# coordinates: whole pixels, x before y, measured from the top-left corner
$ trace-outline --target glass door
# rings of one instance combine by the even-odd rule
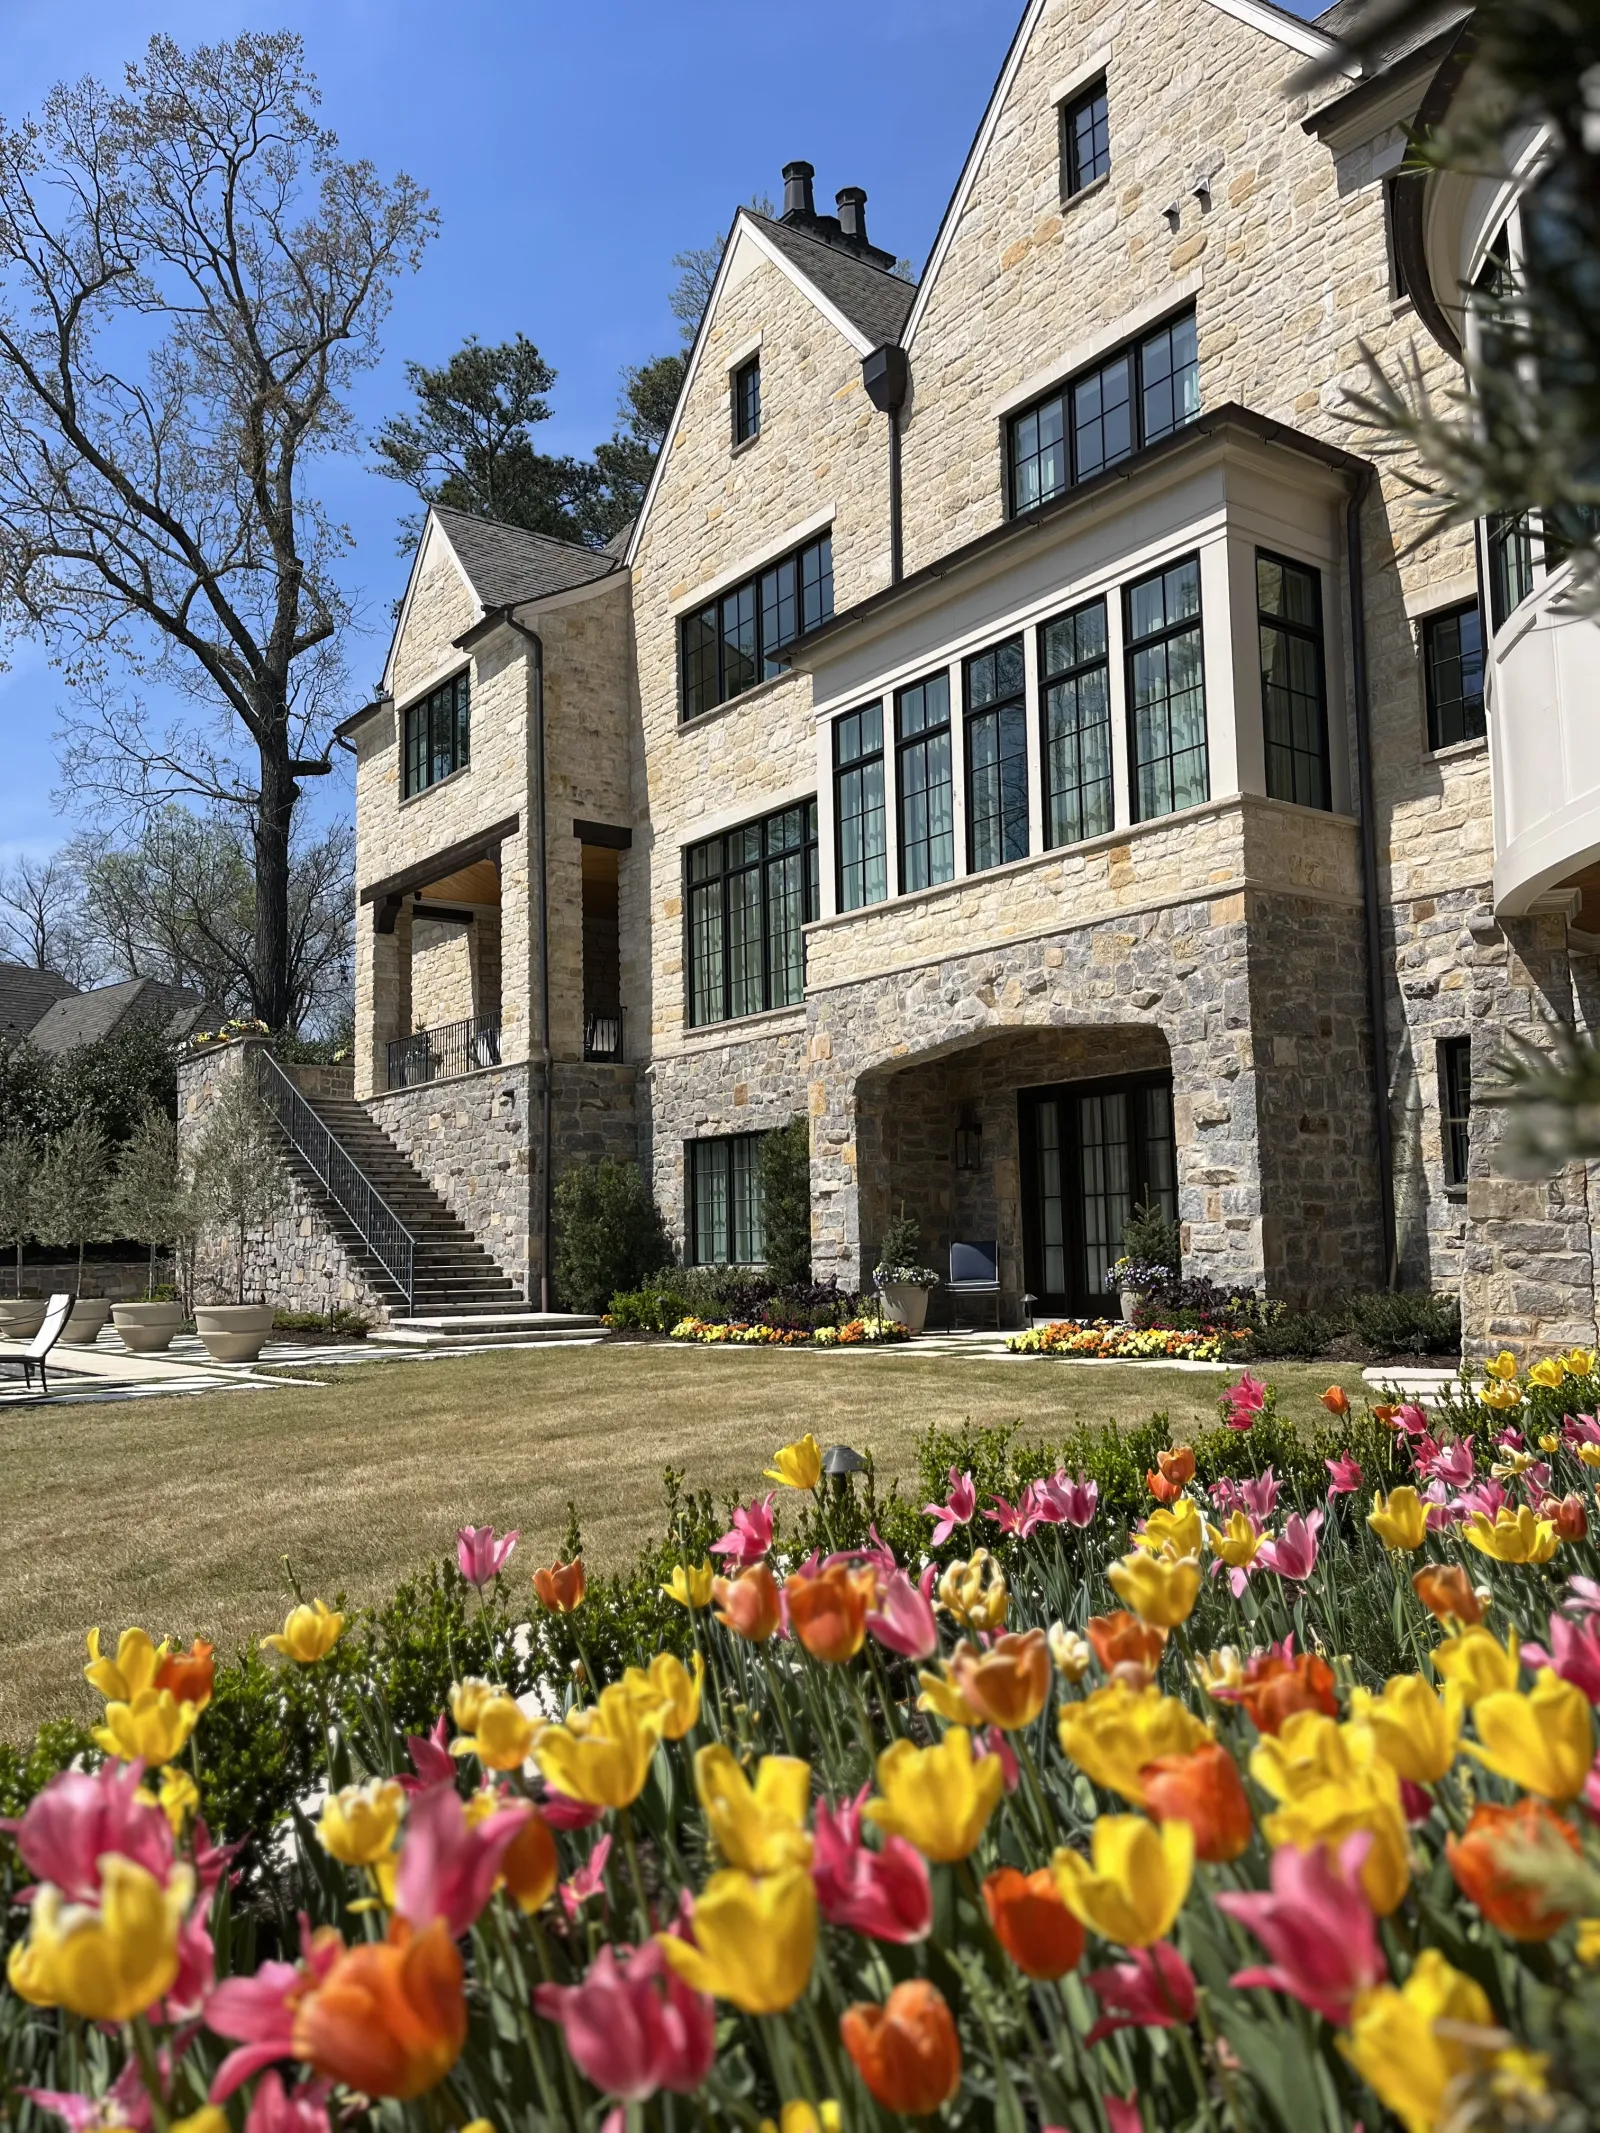
[[[1020,1092],[1025,1282],[1041,1315],[1092,1317],[1117,1315],[1119,1303],[1109,1284],[1109,1268],[1122,1254],[1122,1231],[1135,1205],[1151,1201],[1176,1216],[1176,1182],[1170,1077],[1150,1075]]]

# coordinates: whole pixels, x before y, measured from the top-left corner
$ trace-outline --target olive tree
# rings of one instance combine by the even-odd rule
[[[77,1291],[82,1292],[86,1243],[101,1240],[107,1235],[108,1199],[112,1173],[110,1148],[98,1125],[86,1114],[78,1114],[47,1141],[37,1174],[34,1232],[42,1243],[77,1249]]]
[[[214,1093],[192,1159],[192,1189],[197,1217],[227,1231],[233,1244],[236,1302],[244,1304],[246,1256],[251,1233],[267,1229],[280,1213],[288,1197],[283,1160],[275,1128],[258,1095],[247,1057],[226,1074]]]
[[[32,1142],[22,1134],[12,1132],[0,1141],[0,1245],[14,1247],[16,1256],[15,1293],[20,1299],[24,1245],[32,1235],[35,1204],[35,1175],[38,1164],[38,1153]]]
[[[109,1226],[115,1234],[146,1244],[150,1253],[146,1296],[153,1296],[158,1248],[176,1244],[191,1224],[190,1196],[181,1161],[176,1124],[162,1109],[152,1107],[142,1115],[131,1136],[117,1154],[109,1201]]]

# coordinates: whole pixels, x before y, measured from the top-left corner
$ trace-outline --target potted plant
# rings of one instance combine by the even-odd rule
[[[1130,1323],[1142,1302],[1177,1279],[1181,1268],[1181,1242],[1178,1224],[1157,1204],[1148,1202],[1135,1206],[1125,1222],[1123,1232],[1123,1255],[1108,1270],[1109,1281],[1119,1291],[1123,1318]]]
[[[149,1260],[146,1300],[113,1305],[112,1320],[126,1348],[135,1354],[162,1353],[185,1322],[181,1301],[155,1299],[158,1247],[174,1243],[186,1225],[186,1194],[179,1154],[176,1124],[162,1109],[151,1106],[118,1156],[110,1197],[111,1226],[115,1233],[148,1244]]]
[[[22,1297],[22,1265],[24,1245],[32,1237],[38,1152],[25,1136],[14,1132],[0,1141],[0,1246],[15,1248],[15,1297],[0,1301],[0,1339],[29,1340],[42,1324],[46,1306],[46,1299]]]
[[[902,1204],[900,1216],[891,1221],[882,1239],[873,1279],[885,1313],[913,1334],[920,1332],[925,1323],[929,1293],[940,1281],[936,1271],[919,1262],[923,1243],[917,1218],[907,1215]]]
[[[234,1261],[236,1302],[196,1306],[195,1328],[212,1359],[224,1362],[250,1362],[258,1358],[272,1328],[275,1306],[263,1300],[246,1302],[246,1265],[251,1233],[269,1228],[283,1207],[287,1192],[275,1130],[257,1095],[247,1059],[239,1062],[217,1090],[194,1154],[192,1176],[197,1217],[228,1231]]]
[[[37,1174],[38,1211],[33,1225],[40,1242],[77,1248],[76,1291],[77,1300],[60,1338],[64,1346],[94,1346],[110,1314],[108,1299],[83,1296],[85,1246],[88,1241],[98,1241],[106,1235],[106,1215],[111,1159],[103,1133],[87,1115],[81,1114],[48,1141]]]

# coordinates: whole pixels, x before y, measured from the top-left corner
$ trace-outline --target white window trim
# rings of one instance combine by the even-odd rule
[[[763,346],[763,334],[759,332],[736,345],[724,359],[729,378],[753,356],[759,355]]]
[[[1003,397],[991,404],[991,414],[1001,421],[1067,382],[1071,377],[1093,365],[1097,358],[1139,338],[1141,334],[1198,296],[1203,286],[1203,271],[1198,270],[1174,282],[1166,291],[1085,337],[1048,366],[1009,390]]]
[[[1059,112],[1062,106],[1076,98],[1100,76],[1109,74],[1112,58],[1112,47],[1109,43],[1087,56],[1073,74],[1052,88],[1049,94],[1051,104]]]

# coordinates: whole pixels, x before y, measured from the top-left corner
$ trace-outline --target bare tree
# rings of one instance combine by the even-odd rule
[[[99,968],[83,924],[81,879],[72,861],[59,852],[43,860],[24,858],[0,872],[0,955],[36,968],[53,971],[79,986],[93,982]]]
[[[0,127],[0,622],[46,641],[75,686],[64,773],[70,787],[135,815],[178,795],[245,809],[251,826],[255,902],[250,984],[254,1011],[275,1028],[290,1017],[290,838],[302,778],[323,772],[347,606],[332,572],[349,539],[306,490],[306,463],[356,442],[344,394],[356,372],[371,365],[395,277],[415,264],[436,220],[410,178],[383,181],[369,162],[340,161],[296,36],[249,34],[188,52],[158,35],[116,95],[92,80],[52,90],[35,121]],[[162,728],[123,680],[128,673],[186,693],[196,711]]]

